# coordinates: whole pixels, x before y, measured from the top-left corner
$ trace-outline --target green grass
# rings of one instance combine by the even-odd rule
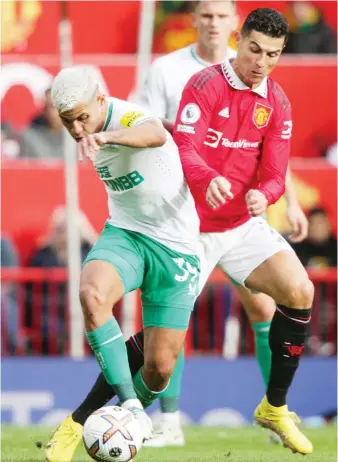
[[[183,448],[142,449],[135,461],[140,462],[146,462],[150,461],[165,462],[177,461],[184,462],[236,462],[286,462],[290,461],[297,462],[297,460],[309,462],[337,462],[336,442],[337,426],[328,426],[320,429],[305,429],[306,435],[313,441],[315,452],[303,459],[301,455],[293,455],[290,450],[280,447],[267,445],[267,434],[264,430],[254,427],[249,427],[241,429],[232,429],[189,427],[185,430],[187,445]],[[2,451],[1,462],[20,461],[40,461],[44,459],[42,450],[35,447],[35,441],[40,440],[44,442],[48,441],[49,431],[40,427],[19,428],[7,426],[2,426]],[[74,458],[74,462],[91,462],[83,447],[79,447]]]

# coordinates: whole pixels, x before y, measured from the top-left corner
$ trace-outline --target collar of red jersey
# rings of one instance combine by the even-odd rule
[[[225,78],[230,85],[237,90],[244,90],[249,89],[240,79],[235,72],[228,58],[226,58],[222,63],[222,68],[223,74]],[[267,77],[265,77],[259,86],[252,90],[254,92],[258,94],[264,98],[267,98]]]

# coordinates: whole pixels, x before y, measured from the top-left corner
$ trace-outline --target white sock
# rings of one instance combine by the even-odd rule
[[[180,415],[179,411],[175,411],[177,412],[169,413],[162,413],[161,418],[162,416],[162,423],[166,426],[180,427]]]
[[[138,399],[129,399],[122,403],[121,407],[129,410],[131,408],[138,408],[143,409],[143,407],[141,403]]]

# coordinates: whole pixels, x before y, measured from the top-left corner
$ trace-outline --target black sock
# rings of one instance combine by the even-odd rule
[[[102,373],[101,372],[91,390],[85,399],[76,410],[71,414],[74,421],[84,426],[84,424],[89,415],[109,402],[115,395],[115,391],[106,381]],[[143,343],[144,338],[143,331],[139,331],[136,335],[129,338],[126,344],[131,375],[134,376],[144,363],[143,349],[144,341]]]
[[[272,355],[270,378],[267,390],[267,399],[270,404],[276,407],[286,405],[286,396],[298,366],[301,354],[303,353],[305,341],[311,316],[311,309],[292,309],[278,304],[276,311],[271,323],[269,338],[269,342]]]

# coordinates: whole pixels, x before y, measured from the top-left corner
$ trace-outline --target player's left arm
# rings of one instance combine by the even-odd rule
[[[286,200],[287,204],[287,217],[290,224],[292,228],[292,233],[289,237],[290,241],[295,243],[303,241],[307,237],[308,233],[308,221],[306,217],[299,204],[293,182],[291,173],[290,166],[288,166],[286,175],[285,188],[285,192],[284,196]]]
[[[288,164],[290,148],[290,141],[292,130],[292,120],[290,103],[287,100],[282,107],[282,102],[275,109],[276,113],[272,122],[263,140],[262,151],[258,174],[259,180],[259,187],[255,190],[249,190],[246,196],[246,201],[249,213],[253,216],[258,216],[266,212],[268,206],[273,204],[284,194],[285,188],[285,180]]]

